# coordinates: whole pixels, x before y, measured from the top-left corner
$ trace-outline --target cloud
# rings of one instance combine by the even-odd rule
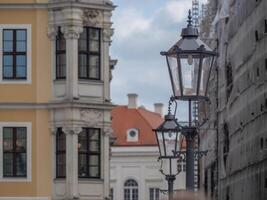
[[[167,65],[164,57],[160,55],[160,51],[169,49],[180,37],[181,28],[186,25],[187,12],[191,5],[191,1],[185,0],[157,0],[156,4],[154,0],[136,0],[132,1],[120,0],[114,0],[114,4],[118,5],[114,12],[113,18],[115,33],[111,47],[111,56],[119,61],[113,73],[113,79],[111,83],[111,91],[113,104],[127,104],[126,93],[138,93],[139,97],[139,104],[153,110],[153,103],[161,102],[166,105],[172,92],[171,85],[167,69]],[[165,105],[165,112],[167,110]],[[181,116],[187,116],[183,114]]]
[[[188,10],[191,9],[192,5],[192,2],[187,0],[188,1],[184,1],[180,0],[178,1],[172,0],[167,3],[165,8],[168,13],[170,14],[174,21],[178,22],[182,22],[180,21],[184,20],[185,16],[187,16]]]
[[[141,32],[147,31],[150,26],[150,19],[148,19],[142,16],[142,13],[134,8],[130,8],[122,11],[121,11],[120,15],[115,19],[117,20],[115,23],[116,32],[116,36],[115,37],[123,39],[128,37],[133,34],[135,34]]]

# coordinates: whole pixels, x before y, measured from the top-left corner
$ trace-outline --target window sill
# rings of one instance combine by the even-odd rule
[[[79,84],[87,84],[85,85],[89,84],[98,85],[103,85],[104,82],[101,80],[87,79],[79,79]]]
[[[104,182],[104,181],[103,179],[91,178],[79,178],[78,181],[80,184],[87,184],[94,183],[98,183],[100,184]],[[55,178],[54,181],[56,183],[64,183],[66,182],[66,178]]]
[[[27,79],[2,79],[0,82],[2,84],[31,84],[31,81]]]
[[[1,179],[0,177],[0,182],[31,182],[31,179],[26,177],[20,177],[22,178],[18,177],[13,177],[15,178],[10,177],[4,178],[6,177],[2,177]]]

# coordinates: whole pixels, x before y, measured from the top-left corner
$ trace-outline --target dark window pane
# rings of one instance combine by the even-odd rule
[[[16,71],[16,77],[19,78],[25,78],[26,76],[26,66],[17,66]]]
[[[99,164],[99,156],[97,155],[90,155],[89,158],[89,165],[92,166],[98,166]]]
[[[17,174],[15,175],[20,176],[26,176],[26,153],[20,153],[16,155],[16,170]]]
[[[82,39],[79,39],[79,41],[78,46],[80,51],[86,51],[87,49],[87,44],[86,40]]]
[[[26,31],[24,30],[17,30],[16,33],[16,37],[17,41],[20,40],[21,41],[25,41],[26,39]]]
[[[8,40],[12,41],[13,39],[13,30],[4,30],[4,36],[3,37],[5,38],[3,38],[5,41]]]
[[[4,52],[12,52],[13,50],[13,42],[11,41],[4,41]]]
[[[99,177],[100,176],[99,171],[99,167],[97,166],[90,166],[89,169],[90,177]]]
[[[27,130],[26,127],[18,127],[17,129],[16,127],[17,137],[18,138],[26,139],[26,134]]]
[[[97,41],[91,40],[89,43],[90,51],[93,52],[99,52],[100,48],[99,50],[99,42]]]
[[[61,153],[63,154],[57,154],[57,177],[65,177],[66,175],[66,157],[65,153]]]
[[[79,177],[88,177],[88,172],[87,167],[88,169],[87,164],[87,155],[85,154],[79,154]]]
[[[26,41],[17,41],[16,44],[16,48],[17,52],[25,52],[26,50]]]
[[[90,151],[93,152],[98,152],[99,150],[99,142],[97,141],[90,141],[89,148]]]
[[[95,29],[91,28],[89,30],[90,39],[93,40],[99,40],[100,36],[100,32],[99,29]]]
[[[4,153],[3,156],[3,176],[13,176],[13,154],[11,153]]]
[[[79,54],[79,77],[84,78],[86,78],[88,73],[87,70],[87,55],[85,54]]]
[[[90,56],[90,68],[89,70],[90,78],[97,78],[95,79],[99,78],[99,56]]]
[[[7,138],[3,140],[3,151],[6,152],[12,152],[13,148],[13,138]]]
[[[13,76],[13,68],[9,66],[4,66],[4,73],[3,71],[4,78],[12,78]]]
[[[79,138],[79,151],[82,152],[87,152],[88,148],[87,139],[87,134],[85,133],[80,133]]]
[[[25,66],[26,64],[26,56],[24,55],[20,55],[16,56],[16,64],[19,66]]]
[[[4,127],[3,130],[3,138],[6,139],[7,138],[12,139],[13,137],[13,128],[9,127]]]
[[[83,40],[87,40],[87,28],[83,28],[83,32],[80,34],[80,38],[79,39]]]
[[[3,62],[4,66],[12,66],[13,64],[13,56],[11,55],[4,55],[3,59],[4,63]]]

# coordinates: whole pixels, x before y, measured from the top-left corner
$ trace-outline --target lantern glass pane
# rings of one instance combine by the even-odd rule
[[[196,96],[197,94],[198,75],[199,71],[199,61],[200,59],[191,54],[190,54],[185,57],[183,57],[180,59],[182,83],[183,87],[182,86],[183,91],[183,95],[188,96]]]
[[[160,156],[165,156],[164,144],[162,132],[160,131],[156,131],[158,142]]]
[[[174,96],[181,96],[180,86],[179,81],[180,83],[178,69],[177,57],[169,56],[168,55],[167,59],[170,75],[171,82]]]
[[[174,153],[173,152],[177,149],[175,148],[177,143],[176,142],[177,136],[177,132],[173,131],[168,131],[164,133],[165,144],[166,148],[166,156],[174,156]]]

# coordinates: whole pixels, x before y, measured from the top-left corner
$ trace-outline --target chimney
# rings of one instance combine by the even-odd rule
[[[154,103],[154,112],[160,114],[162,117],[163,115],[163,103]]]
[[[137,107],[137,99],[138,95],[136,94],[128,94],[128,108],[131,109],[136,109]]]

